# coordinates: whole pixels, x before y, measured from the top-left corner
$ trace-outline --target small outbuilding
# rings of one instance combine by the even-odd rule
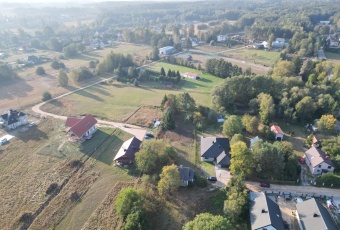
[[[275,135],[275,140],[283,140],[284,133],[283,132],[279,126],[277,125],[273,125],[271,126],[271,130]]]
[[[181,75],[186,78],[194,79],[195,80],[199,80],[200,78],[199,74],[188,72],[184,73]]]
[[[130,164],[134,162],[135,154],[140,150],[140,146],[141,142],[138,138],[134,137],[131,138],[123,143],[123,144],[116,155],[113,161],[114,161],[121,164]]]
[[[194,180],[194,173],[192,169],[188,167],[179,166],[178,168],[180,176],[180,186],[188,186],[189,184],[189,182],[193,182]]]

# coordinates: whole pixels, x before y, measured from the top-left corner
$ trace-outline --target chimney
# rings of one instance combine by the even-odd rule
[[[216,143],[214,142],[216,141],[212,141],[212,144]]]
[[[125,152],[128,150],[124,149],[124,153]]]
[[[315,214],[314,212],[313,217],[318,217],[319,216],[316,212]]]
[[[266,210],[264,209],[262,209],[261,213],[266,213]]]
[[[220,144],[218,147],[221,148]]]
[[[182,166],[184,165],[180,165],[180,168],[184,167]]]

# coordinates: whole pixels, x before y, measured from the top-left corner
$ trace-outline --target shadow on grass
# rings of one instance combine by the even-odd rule
[[[78,91],[74,93],[88,98],[91,98],[97,101],[103,102],[104,100],[100,97],[91,93],[86,90],[80,90],[82,91]]]
[[[112,96],[111,94],[107,92],[107,91],[102,85],[98,84],[94,87],[96,88],[93,87],[89,90],[92,90],[101,94],[105,96]]]
[[[23,133],[18,136],[19,139],[26,143],[31,140],[38,141],[42,140],[43,139],[48,139],[48,138],[47,134],[39,129],[38,128],[37,126],[30,127],[28,131]]]
[[[102,131],[102,130],[99,129],[94,133],[92,138],[89,140],[87,140],[80,144],[79,148],[80,152],[84,153],[86,155],[92,155],[103,143],[106,140],[110,137],[110,134]]]
[[[0,99],[10,99],[22,97],[26,97],[27,96],[27,92],[29,92],[33,90],[33,88],[31,85],[27,84],[25,80],[20,78],[13,78],[15,79],[8,80],[1,82],[0,87]],[[13,91],[13,87],[10,86],[18,87],[19,85],[19,90]]]
[[[204,78],[202,78],[198,81],[205,82],[212,82],[212,80]]]
[[[194,82],[189,81],[185,81],[185,82],[182,86],[183,88],[190,89],[196,89],[203,88],[207,88],[207,86],[205,85]]]

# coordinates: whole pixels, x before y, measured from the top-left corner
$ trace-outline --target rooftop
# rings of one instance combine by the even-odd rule
[[[334,166],[330,158],[320,149],[313,146],[310,149],[305,152],[306,157],[307,157],[310,162],[313,168],[314,167],[315,167],[323,162],[324,162],[332,166]]]

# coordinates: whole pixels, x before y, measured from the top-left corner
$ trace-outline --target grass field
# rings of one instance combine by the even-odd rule
[[[279,52],[251,49],[240,49],[238,50],[234,50],[224,54],[228,56],[229,57],[244,60],[256,63],[257,64],[261,64],[267,66],[272,66],[279,57],[280,53]]]
[[[59,229],[79,229],[85,223],[118,181],[134,182],[135,172],[112,166],[112,160],[123,142],[128,139],[130,135],[118,129],[101,128],[94,135],[92,139],[80,144],[74,144],[65,142],[64,124],[60,121],[49,119],[44,119],[36,126],[21,134],[16,138],[12,139],[10,143],[1,147],[0,164],[0,200],[2,204],[0,208],[0,229],[14,229],[24,225],[26,221],[18,221],[24,213],[31,213],[34,217],[31,224],[31,229],[46,229],[55,226]],[[61,191],[54,195],[46,195],[47,188],[53,183],[57,183],[60,187]],[[70,196],[75,191],[81,198],[81,203],[70,202]],[[72,166],[75,159],[84,162],[78,166]],[[56,150],[60,146],[60,151]]]
[[[331,61],[336,64],[340,64],[340,53],[326,52],[325,53],[325,54],[328,60]]]

